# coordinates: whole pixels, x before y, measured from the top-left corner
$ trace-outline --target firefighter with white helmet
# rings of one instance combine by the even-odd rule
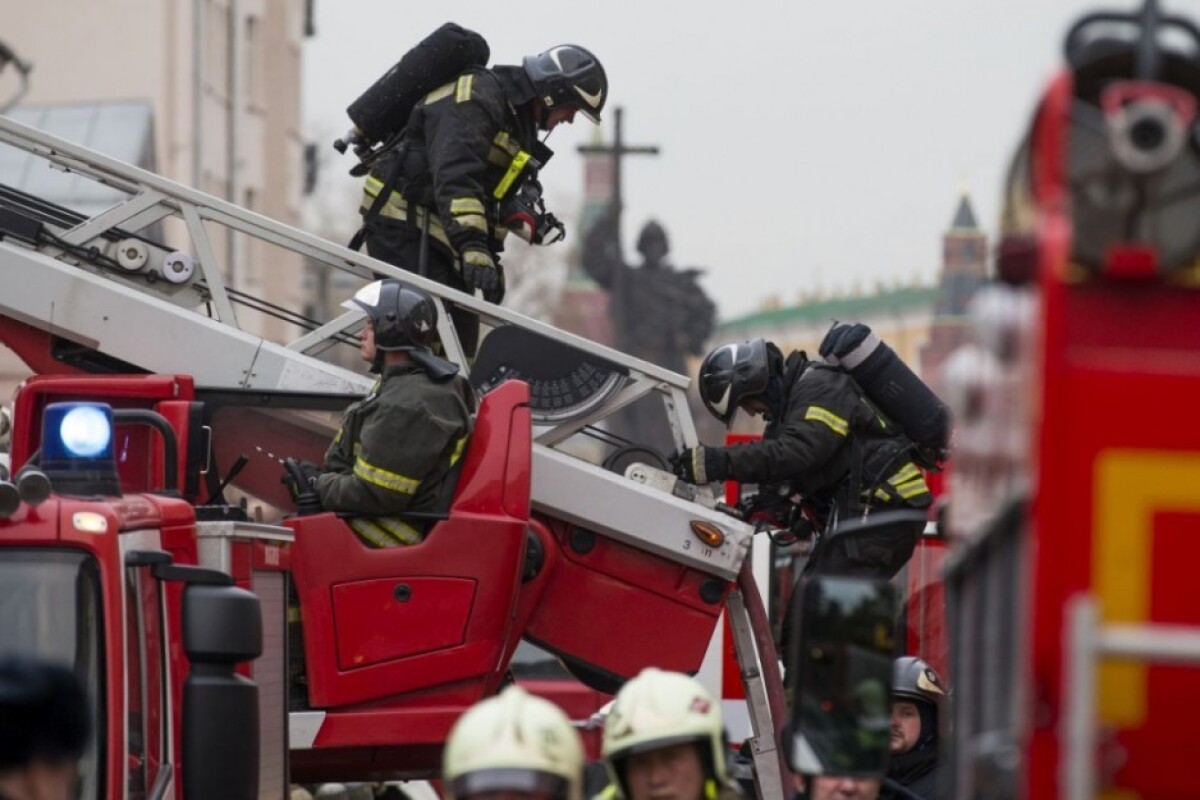
[[[501,694],[478,703],[461,716],[451,731],[444,754],[443,781],[447,800],[466,800],[483,795],[523,800],[582,800],[583,749],[579,736],[564,713],[551,702],[529,694],[518,686],[509,686]]]
[[[624,800],[671,798],[675,800],[709,800],[740,796],[730,784],[726,761],[726,747],[720,705],[698,681],[680,673],[648,668],[624,685],[617,695],[605,723],[603,754],[612,784],[601,796]]]
[[[364,312],[368,318],[361,332],[360,355],[381,377],[368,395],[345,411],[340,428],[328,449],[322,466],[298,461],[286,480],[299,505],[315,501],[318,509],[352,514],[347,523],[366,545],[383,548],[421,543],[428,527],[402,515],[412,512],[440,512],[448,509],[457,480],[457,468],[470,434],[475,403],[474,392],[457,367],[433,354],[431,348],[437,336],[437,307],[428,293],[392,278],[366,284],[342,306]]]

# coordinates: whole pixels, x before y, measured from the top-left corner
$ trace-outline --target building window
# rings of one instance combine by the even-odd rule
[[[262,57],[263,47],[260,41],[261,27],[259,18],[255,16],[249,16],[245,19],[244,50],[244,82],[243,89],[245,100],[245,104],[248,109],[257,111],[263,109],[263,80]]]

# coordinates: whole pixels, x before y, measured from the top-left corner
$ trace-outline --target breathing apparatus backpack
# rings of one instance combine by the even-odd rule
[[[881,340],[864,324],[836,323],[826,335],[819,346],[819,353],[826,362],[842,369],[852,377],[863,393],[914,445],[916,461],[925,468],[937,469],[948,453],[950,434],[950,417],[948,408],[887,344]]]
[[[347,113],[355,127],[342,138],[334,141],[334,148],[343,153],[352,146],[361,163],[352,170],[352,174],[365,174],[371,163],[398,141],[416,105],[424,96],[456,78],[471,67],[485,67],[490,57],[490,48],[482,35],[448,21],[416,45],[347,108]]]

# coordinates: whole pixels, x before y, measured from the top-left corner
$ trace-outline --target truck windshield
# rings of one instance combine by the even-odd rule
[[[79,798],[98,798],[103,784],[100,772],[103,726],[102,621],[99,572],[95,559],[83,552],[15,549],[0,549],[0,652],[30,654],[71,665],[87,690],[95,735],[79,766],[81,779]]]

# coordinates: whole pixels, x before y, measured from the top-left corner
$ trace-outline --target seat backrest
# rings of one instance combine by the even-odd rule
[[[483,397],[463,462],[452,510],[479,513],[502,513],[528,519],[531,487],[532,451],[528,386],[520,381],[508,381]],[[503,476],[498,486],[498,476]]]

